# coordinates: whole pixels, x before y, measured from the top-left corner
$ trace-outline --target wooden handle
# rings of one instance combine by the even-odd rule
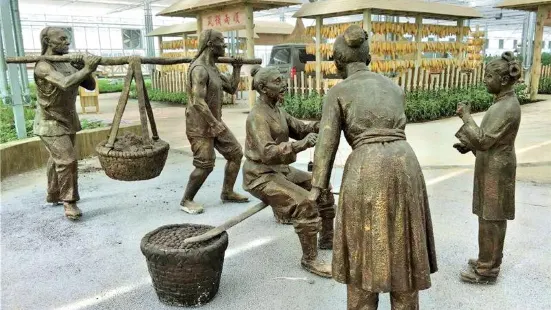
[[[143,64],[168,65],[191,63],[192,59],[190,58],[173,58],[151,57],[127,56],[121,57],[102,57],[98,65],[111,65],[109,66],[129,64],[131,58],[136,57],[140,58],[140,62]],[[75,55],[51,56],[28,56],[6,57],[6,63],[34,63],[43,60],[54,62],[70,62],[75,59]],[[242,59],[242,63],[246,65],[262,64],[262,59],[258,58],[252,59]],[[217,63],[228,64],[232,64],[237,61],[235,58],[221,57],[217,59]]]
[[[267,205],[262,202],[249,209],[243,213],[227,221],[221,225],[217,227],[212,229],[201,235],[188,238],[184,240],[184,243],[193,243],[205,241],[217,236],[221,234],[228,229],[243,221],[249,217],[255,214],[264,209]]]

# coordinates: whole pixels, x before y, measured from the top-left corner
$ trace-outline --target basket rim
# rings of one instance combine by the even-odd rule
[[[153,142],[154,147],[151,149],[146,149],[138,153],[134,152],[122,151],[116,151],[112,149],[107,149],[104,147],[107,142],[107,139],[100,142],[96,147],[96,151],[99,156],[117,158],[138,158],[147,157],[169,151],[170,147],[169,143],[163,140],[159,139]]]
[[[161,226],[150,232],[145,235],[142,239],[140,243],[140,247],[143,254],[147,257],[154,255],[166,255],[170,254],[182,256],[186,256],[193,252],[188,250],[182,249],[174,249],[162,250],[154,246],[149,242],[149,238],[156,233],[164,229],[175,227],[188,226],[215,228],[215,226],[205,224],[185,223],[178,224],[170,224]],[[219,235],[218,239],[203,248],[205,250],[215,250],[215,248],[220,248],[219,243],[226,244],[226,246],[223,250],[225,252],[228,243],[228,235],[225,230],[223,233]]]

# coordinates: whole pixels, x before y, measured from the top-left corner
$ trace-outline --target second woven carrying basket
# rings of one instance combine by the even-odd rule
[[[147,180],[159,176],[163,169],[168,155],[169,147],[168,143],[160,139],[153,142],[153,147],[139,152],[118,151],[109,149],[104,147],[107,142],[107,139],[101,142],[96,149],[100,163],[108,177],[117,180],[128,181]]]

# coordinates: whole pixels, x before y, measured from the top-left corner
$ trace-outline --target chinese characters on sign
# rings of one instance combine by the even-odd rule
[[[551,22],[551,10],[548,10],[546,14],[545,15],[545,19],[544,17],[545,21],[544,19],[545,26],[548,26]]]
[[[203,29],[216,29],[222,31],[237,30],[245,28],[245,21],[246,17],[244,8],[238,8],[234,9],[230,9],[221,11],[217,11],[205,13],[202,17]]]

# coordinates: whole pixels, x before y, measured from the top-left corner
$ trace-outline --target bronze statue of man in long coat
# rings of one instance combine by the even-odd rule
[[[191,174],[181,203],[181,209],[191,214],[203,213],[203,206],[193,200],[197,193],[214,167],[216,155],[215,149],[221,153],[227,161],[221,197],[222,201],[243,203],[248,202],[248,198],[235,192],[234,186],[240,168],[243,155],[242,147],[222,119],[223,90],[230,94],[235,94],[238,88],[242,63],[238,59],[233,65],[233,75],[231,80],[221,74],[215,63],[218,58],[224,56],[226,45],[222,33],[215,30],[209,29],[202,32],[199,39],[199,50],[197,55],[190,65],[188,73],[188,94],[190,94],[190,100],[186,109],[186,134],[190,142],[193,155],[193,164],[195,168]]]
[[[39,136],[50,153],[50,157],[47,164],[48,187],[46,201],[52,203],[63,202],[66,217],[73,220],[81,218],[82,213],[76,203],[80,198],[78,188],[78,173],[77,156],[75,146],[75,136],[81,127],[75,104],[79,85],[89,90],[95,90],[96,84],[92,74],[96,69],[101,57],[76,56],[72,63],[41,61],[37,62],[34,71],[34,77],[37,89],[37,111],[34,124],[34,134]],[[63,29],[51,27],[46,27],[40,32],[41,50],[41,55],[63,55],[68,53],[71,39]]]
[[[474,178],[473,203],[472,202],[473,213],[479,217],[479,230],[478,234],[479,254],[477,259],[469,259],[467,271],[461,272],[461,279],[466,282],[486,284],[496,282],[502,261],[504,241],[506,232],[507,220],[515,219],[515,188],[516,166],[515,140],[519,129],[521,118],[520,105],[513,88],[520,77],[521,68],[511,52],[504,52],[501,58],[491,61],[486,67],[484,82],[489,93],[495,95],[495,100],[484,116],[479,127],[474,121],[470,113],[470,107],[465,104],[459,104],[457,111],[464,124],[455,135],[461,141],[453,146],[463,154],[471,152],[476,155]]]

